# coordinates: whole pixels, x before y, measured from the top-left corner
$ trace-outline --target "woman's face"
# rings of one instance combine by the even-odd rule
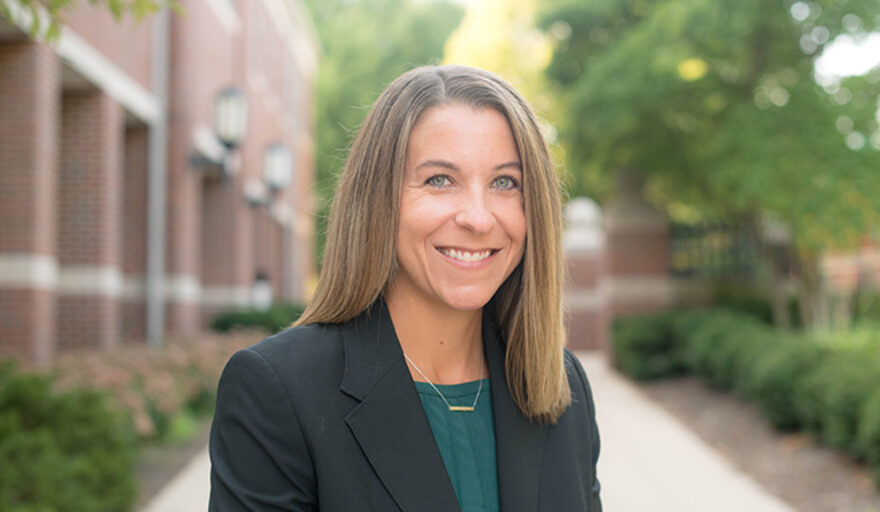
[[[521,163],[509,124],[503,115],[491,108],[474,109],[466,105],[452,104],[427,110],[414,127],[408,143],[400,205],[400,221],[397,236],[398,273],[390,284],[391,291],[412,304],[433,309],[478,310],[486,304],[522,259],[526,234],[526,222],[523,204]]]

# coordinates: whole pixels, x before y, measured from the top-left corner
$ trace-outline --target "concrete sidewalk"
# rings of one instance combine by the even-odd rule
[[[735,468],[723,457],[607,365],[603,355],[580,353],[580,357],[593,388],[602,445],[598,473],[602,486],[603,509],[609,512],[638,512],[642,511],[665,512],[796,512],[791,507],[772,495],[749,477]]]
[[[774,496],[737,469],[664,410],[656,405],[635,387],[608,367],[602,355],[581,352],[580,357],[593,387],[602,444],[598,473],[602,484],[603,509],[608,512],[706,512],[796,512],[792,508]],[[140,512],[198,512],[207,510],[210,463],[206,447]]]

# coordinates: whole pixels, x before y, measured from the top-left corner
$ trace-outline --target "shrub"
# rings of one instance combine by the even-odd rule
[[[612,345],[615,364],[625,373],[638,380],[648,380],[668,377],[682,374],[684,369],[681,363],[681,350],[679,341],[672,330],[672,317],[668,315],[657,315],[626,320],[615,324]]]
[[[880,291],[875,291],[871,292],[858,292],[853,298],[851,307],[853,320],[857,322],[869,321],[876,322],[880,322]]]
[[[858,449],[856,435],[863,408],[874,391],[880,389],[880,361],[874,353],[867,353],[863,350],[832,352],[824,361],[802,379],[795,400],[806,428],[815,433],[826,443],[849,452],[859,458],[863,458]]]
[[[135,443],[129,425],[118,411],[111,407],[104,394],[79,389],[60,392],[53,392],[51,380],[47,376],[21,374],[7,363],[0,370],[0,461],[0,510],[13,510],[25,512],[49,512],[73,510],[87,512],[113,512],[130,509],[136,494],[132,471],[136,453]]]
[[[775,329],[741,313],[720,310],[670,313],[622,321],[615,329],[615,355],[621,368],[639,378],[644,375],[660,377],[684,370],[700,377],[715,387],[734,390],[757,405],[772,424],[784,430],[804,429],[813,433],[826,444],[843,450],[872,465],[880,483],[880,331],[877,324],[865,323],[846,331],[819,337]],[[676,372],[660,371],[674,367]]]
[[[763,414],[774,426],[783,430],[792,431],[803,427],[803,420],[795,401],[796,394],[800,382],[822,362],[825,352],[816,343],[811,343],[802,337],[789,334],[779,334],[772,344],[768,344],[754,360],[749,372],[744,374],[743,395],[754,402],[760,407]]]
[[[771,303],[764,295],[755,290],[740,287],[728,286],[719,286],[714,289],[713,302],[717,307],[724,309],[748,315],[767,324],[773,324],[773,312]]]
[[[722,389],[739,389],[740,375],[748,370],[752,361],[766,343],[766,333],[761,324],[749,316],[738,313],[719,310],[694,316],[687,324],[689,331],[679,331],[684,339],[684,363],[689,371],[703,378],[712,386]]]
[[[215,316],[211,324],[212,329],[219,332],[226,332],[238,328],[255,328],[262,329],[270,333],[275,333],[291,325],[304,312],[304,306],[297,304],[273,304],[268,310],[258,310],[254,309],[226,311]]]
[[[873,469],[874,476],[876,481],[880,483],[880,389],[874,389],[863,405],[861,417],[858,425],[856,439],[856,446],[859,452],[863,454],[866,461]]]

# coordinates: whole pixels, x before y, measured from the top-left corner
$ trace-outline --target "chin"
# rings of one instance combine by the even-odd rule
[[[472,311],[481,310],[491,299],[494,293],[492,294],[483,294],[454,297],[450,297],[445,300],[446,304],[453,309],[460,311]]]

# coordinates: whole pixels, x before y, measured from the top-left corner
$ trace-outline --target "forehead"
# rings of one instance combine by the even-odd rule
[[[488,153],[509,160],[519,160],[518,151],[510,124],[505,116],[494,108],[484,107],[475,108],[465,104],[453,103],[430,108],[421,115],[411,131],[407,147],[407,160],[433,154],[438,157],[440,153],[459,153],[463,156],[471,156],[475,153],[483,154]]]

